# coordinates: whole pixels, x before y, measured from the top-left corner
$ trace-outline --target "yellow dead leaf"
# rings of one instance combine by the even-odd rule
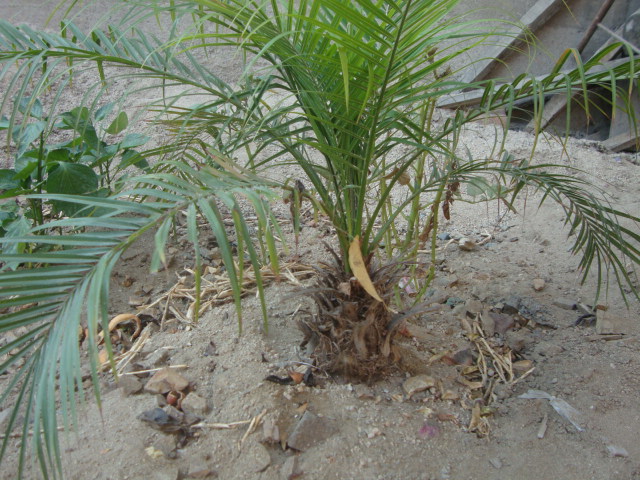
[[[356,278],[368,294],[378,301],[383,303],[383,301],[378,294],[370,278],[362,256],[360,239],[357,235],[349,246],[349,264]]]

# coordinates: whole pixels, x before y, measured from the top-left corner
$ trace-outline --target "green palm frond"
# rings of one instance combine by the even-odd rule
[[[42,464],[42,472],[60,470],[60,450],[56,432],[60,421],[66,429],[76,424],[76,392],[82,390],[81,355],[78,331],[85,323],[88,330],[88,351],[95,396],[100,404],[98,385],[97,333],[107,328],[108,287],[111,273],[120,255],[147,230],[157,229],[152,267],[160,267],[165,258],[164,249],[169,229],[178,214],[185,214],[190,241],[194,242],[196,265],[199,257],[196,229],[206,222],[218,242],[238,307],[242,292],[239,274],[245,261],[250,262],[256,272],[263,312],[266,319],[265,303],[259,269],[274,250],[272,246],[263,252],[255,247],[241,208],[251,206],[259,220],[259,234],[273,244],[273,219],[266,204],[270,191],[268,186],[238,172],[229,177],[206,168],[197,171],[182,162],[166,166],[174,173],[159,173],[137,177],[137,186],[112,198],[104,199],[63,195],[35,196],[42,199],[73,202],[91,209],[100,209],[100,215],[58,220],[32,230],[33,235],[2,240],[2,243],[23,242],[31,247],[32,253],[2,255],[3,262],[26,266],[0,273],[0,307],[10,311],[0,318],[0,333],[12,331],[22,332],[13,340],[0,348],[0,371],[14,373],[9,387],[0,398],[3,403],[14,395],[18,396],[7,426],[7,434],[13,429],[20,414],[24,416],[24,438],[28,438],[27,429],[33,430],[33,448]],[[245,248],[247,258],[234,256],[225,226],[225,216],[232,220],[238,240]],[[24,441],[20,459],[20,475],[25,465],[27,445]],[[66,233],[59,235],[37,234],[49,229],[61,229]],[[10,438],[8,434],[3,441],[0,457],[5,453]],[[55,245],[53,250],[39,249],[39,247]],[[154,196],[142,202],[135,199]],[[106,335],[107,348],[111,349]]]
[[[607,284],[607,280],[612,273],[622,295],[627,300],[625,289],[640,300],[640,291],[636,288],[637,276],[636,268],[640,263],[640,218],[610,205],[606,193],[584,178],[585,173],[578,169],[556,164],[530,164],[526,161],[517,162],[509,155],[505,155],[501,161],[482,161],[468,162],[452,172],[452,177],[466,183],[482,174],[488,173],[498,176],[505,188],[500,196],[511,205],[523,189],[530,188],[540,195],[539,206],[550,199],[563,208],[565,216],[564,224],[568,227],[567,236],[573,243],[569,251],[574,255],[581,255],[578,268],[581,272],[583,283],[587,280],[593,267],[596,271],[596,300],[600,297],[602,286]]]
[[[489,81],[464,86],[449,76],[440,77],[437,70],[476,45],[477,41],[463,47],[446,49],[434,59],[432,52],[444,42],[479,36],[462,23],[442,20],[457,2],[446,0],[423,0],[383,2],[302,1],[294,9],[290,3],[229,0],[222,2],[193,2],[207,12],[203,20],[224,28],[225,34],[208,33],[182,38],[194,43],[204,39],[212,45],[238,46],[254,56],[246,75],[262,74],[262,91],[280,92],[286,101],[270,108],[269,101],[256,97],[259,123],[249,118],[243,125],[248,137],[265,145],[269,138],[282,146],[270,159],[291,158],[302,168],[312,184],[324,209],[338,229],[343,255],[353,236],[363,235],[365,254],[378,215],[385,207],[390,192],[405,171],[422,158],[451,157],[452,140],[467,123],[493,110],[505,108],[510,118],[514,105],[521,100],[586,90],[588,86],[600,86],[610,93],[608,100],[615,103],[617,94],[616,81],[638,78],[639,59],[619,61],[614,66],[602,66],[601,61],[614,46],[609,47],[584,63],[569,49],[559,60],[551,73],[541,78],[523,75],[505,86]],[[479,107],[460,112],[441,128],[432,130],[421,120],[424,107],[447,95],[470,87],[482,88],[483,94]],[[395,170],[376,204],[367,212],[367,192],[390,170]],[[271,65],[253,73],[251,68],[259,59]],[[308,151],[319,152],[323,162],[312,161]],[[402,146],[412,147],[407,154],[398,153]],[[569,62],[577,57],[578,65],[568,69]],[[386,158],[391,151],[395,154],[393,161]]]

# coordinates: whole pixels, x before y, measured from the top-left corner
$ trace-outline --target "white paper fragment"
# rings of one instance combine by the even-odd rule
[[[519,396],[518,398],[529,399],[546,399],[558,414],[571,423],[577,431],[582,432],[586,430],[578,423],[578,417],[582,414],[565,401],[552,395],[540,390],[534,390],[530,389],[526,393]]]
[[[608,452],[611,457],[621,457],[625,458],[629,456],[628,452],[625,448],[613,445],[607,445],[607,448],[606,446]]]

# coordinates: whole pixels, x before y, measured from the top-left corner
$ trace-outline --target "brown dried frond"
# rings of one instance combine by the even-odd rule
[[[396,314],[388,308],[401,275],[401,269],[405,264],[397,262],[388,264],[376,269],[371,268],[371,260],[367,259],[371,280],[384,303],[377,301],[368,294],[355,278],[346,273],[339,258],[335,255],[337,265],[324,264],[317,268],[318,275],[315,285],[299,292],[312,298],[316,306],[317,311],[298,323],[305,336],[302,345],[314,357],[317,367],[328,372],[342,374],[351,378],[369,380],[392,371],[399,358],[393,346],[393,338],[397,333],[397,320],[421,312],[417,307],[403,314]]]

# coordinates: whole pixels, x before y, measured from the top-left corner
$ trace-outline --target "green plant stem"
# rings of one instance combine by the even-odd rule
[[[428,228],[431,224],[431,244],[430,248],[431,264],[429,268],[429,272],[426,283],[426,286],[430,285],[435,275],[437,240],[437,235],[439,214],[438,213],[443,193],[447,184],[448,183],[443,180],[438,188],[436,196],[432,205],[432,211],[425,228]]]
[[[44,150],[45,142],[44,133],[40,133],[40,140],[38,152],[38,157],[36,175],[36,190],[38,194],[42,193],[43,172],[44,160]],[[42,200],[38,199],[30,200],[30,201],[34,215],[34,220],[38,226],[43,224],[44,218]]]
[[[414,196],[410,210],[411,214],[409,218],[407,230],[405,248],[409,247],[415,237],[415,232],[419,229],[420,211],[420,196]],[[424,169],[427,153],[425,150],[420,156],[417,161],[417,165],[415,171],[415,180],[412,193],[421,189],[424,173]],[[435,109],[435,104],[424,105],[420,112],[420,123],[423,132],[428,131],[427,126],[431,124],[433,113]],[[414,253],[419,248],[416,242],[414,249]],[[421,140],[424,141],[424,135]]]

